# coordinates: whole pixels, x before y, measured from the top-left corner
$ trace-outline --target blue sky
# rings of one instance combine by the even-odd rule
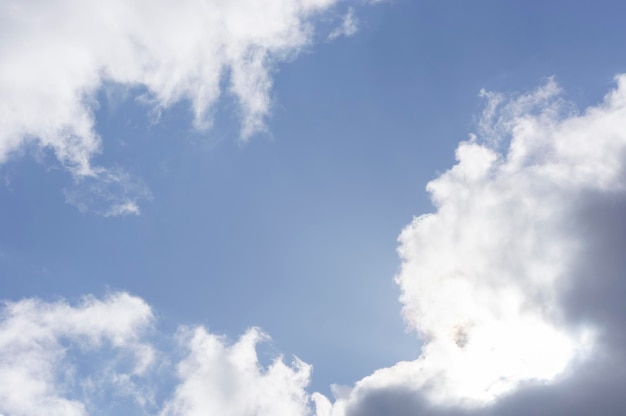
[[[97,298],[122,314],[138,303],[151,310],[130,326],[139,333],[112,347],[132,351],[147,344],[166,364],[132,372],[133,394],[119,394],[105,406],[100,400],[120,386],[103,378],[93,392],[76,376],[70,384],[51,369],[44,395],[80,404],[86,414],[113,414],[117,411],[157,414],[205,414],[215,408],[180,394],[189,379],[212,384],[175,368],[190,348],[189,327],[226,337],[229,346],[251,327],[259,327],[273,339],[257,347],[262,367],[282,353],[287,364],[294,354],[313,368],[299,403],[271,408],[259,403],[230,414],[309,414],[328,416],[420,413],[453,404],[460,414],[482,410],[498,414],[522,414],[520,384],[552,385],[543,395],[548,410],[568,408],[556,398],[560,389],[588,389],[583,380],[593,380],[593,353],[617,346],[601,337],[603,329],[620,327],[620,306],[595,316],[591,306],[611,303],[623,287],[620,231],[623,199],[623,122],[619,99],[601,104],[605,94],[624,95],[614,78],[626,70],[626,57],[622,56],[624,6],[620,2],[382,1],[267,1],[263,12],[244,0],[219,8],[216,2],[187,1],[185,10],[168,18],[172,2],[136,3],[130,12],[115,2],[92,14],[77,2],[56,0],[48,6],[2,0],[4,72],[0,72],[1,117],[0,154],[0,297],[13,306],[37,298],[41,308],[90,309]],[[447,347],[437,343],[443,328],[456,330],[454,339],[480,340],[486,330],[501,335],[504,327],[514,327],[525,339],[544,338],[558,349],[504,346],[486,341],[486,349],[513,351],[494,358],[493,379],[510,381],[478,393],[459,387],[485,382],[439,362]],[[31,351],[6,334],[14,316],[5,305],[3,319],[6,354],[0,370],[7,372]],[[20,404],[10,387],[0,387],[1,415],[28,414],[36,408]],[[34,338],[33,344],[82,342],[83,330],[50,326],[58,342]],[[54,368],[64,362],[89,375],[80,354],[92,354],[90,347],[74,357],[70,347],[62,358],[39,356]],[[545,350],[568,359],[557,369],[545,364]],[[196,32],[220,21],[235,22],[229,30]],[[626,404],[611,395],[612,405],[599,414],[617,414]],[[508,363],[520,359],[534,365],[508,373]],[[349,16],[353,30],[329,37]],[[96,345],[93,354],[107,366],[111,358]],[[431,227],[412,218],[433,212]],[[486,359],[471,350],[459,362]],[[590,292],[583,274],[599,281]],[[594,218],[606,207],[607,224]],[[280,380],[270,382],[281,398]],[[225,392],[225,403],[241,400]],[[455,321],[457,312],[472,322]],[[82,296],[96,297],[81,305]],[[36,310],[29,318],[40,323]]]

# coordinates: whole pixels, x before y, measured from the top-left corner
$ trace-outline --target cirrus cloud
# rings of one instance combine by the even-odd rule
[[[287,366],[279,356],[268,368],[262,368],[259,363],[256,348],[257,343],[267,337],[259,330],[254,328],[247,331],[234,345],[228,346],[221,337],[209,333],[202,327],[192,329],[184,329],[180,337],[188,353],[178,366],[178,372],[181,382],[161,413],[162,416],[218,414],[228,416],[282,416],[305,415],[309,410],[309,398],[305,389],[309,382],[311,367],[296,358],[292,366]]]

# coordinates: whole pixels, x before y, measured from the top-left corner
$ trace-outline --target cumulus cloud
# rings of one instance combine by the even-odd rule
[[[132,214],[136,215],[140,214],[139,201],[152,199],[152,193],[142,180],[119,168],[106,169],[98,168],[97,174],[75,180],[73,186],[65,189],[66,202],[77,207],[82,212],[92,212],[106,217]]]
[[[579,113],[561,97],[560,87],[552,80],[531,93],[512,97],[482,91],[488,101],[477,135],[458,145],[456,165],[427,185],[437,212],[416,217],[402,232],[399,238],[402,265],[395,282],[401,287],[404,319],[424,342],[418,359],[380,370],[358,382],[351,392],[338,396],[334,404],[318,394],[318,416],[431,414],[435,415],[620,414],[626,410],[626,402],[616,387],[626,382],[624,368],[625,306],[621,300],[626,292],[624,249],[626,245],[626,175],[626,76],[618,76],[616,88],[600,104]]]
[[[80,305],[73,306],[63,301],[48,303],[33,299],[5,304],[0,316],[0,413],[15,416],[42,414],[55,415],[88,415],[88,409],[80,391],[90,379],[92,389],[97,391],[101,387],[94,376],[80,378],[77,369],[67,357],[70,352],[75,355],[88,354],[93,359],[97,359],[96,351],[108,348],[114,349],[115,355],[107,355],[107,364],[111,370],[106,375],[113,380],[143,374],[153,361],[153,349],[140,341],[141,334],[150,326],[153,319],[150,307],[141,299],[119,292],[101,300],[90,297],[84,299]],[[130,366],[125,364],[130,358]]]
[[[7,0],[0,4],[0,36],[3,40],[0,46],[0,164],[27,143],[50,149],[62,164],[72,172],[77,180],[105,176],[104,182],[110,181],[103,169],[92,165],[92,157],[102,150],[101,139],[94,127],[94,111],[97,106],[96,93],[106,82],[133,88],[140,87],[147,90],[146,98],[154,107],[156,113],[181,100],[189,101],[196,128],[210,127],[212,110],[224,88],[238,101],[241,120],[241,137],[245,139],[264,128],[271,105],[272,72],[276,63],[290,59],[312,41],[313,18],[338,0],[243,0],[231,1],[203,0],[113,1],[77,0]],[[136,203],[144,196],[142,190],[136,195],[126,195],[127,202],[120,205],[117,201],[100,210],[112,215],[137,212]]]
[[[311,367],[297,359],[288,367],[279,356],[266,370],[259,365],[255,344],[267,337],[257,329],[252,329],[247,332],[233,346],[227,346],[222,338],[207,332],[203,327],[183,331],[181,342],[188,350],[188,356],[178,365],[178,371],[181,382],[177,388],[172,399],[168,401],[161,413],[162,416],[191,415],[258,416],[303,416],[309,413],[308,394],[305,389],[309,382]]]

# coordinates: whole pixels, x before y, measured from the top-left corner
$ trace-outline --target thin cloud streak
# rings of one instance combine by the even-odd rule
[[[333,40],[339,37],[344,36],[349,37],[354,35],[358,30],[358,26],[359,22],[355,15],[353,8],[349,8],[344,17],[341,26],[332,31],[329,36],[329,40]]]

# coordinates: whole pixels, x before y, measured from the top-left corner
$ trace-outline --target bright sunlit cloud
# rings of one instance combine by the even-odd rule
[[[250,415],[267,416],[281,416],[304,415],[308,413],[309,401],[306,389],[310,379],[311,366],[295,358],[292,366],[287,366],[280,357],[276,358],[269,367],[263,368],[259,363],[256,349],[257,343],[268,337],[257,329],[249,329],[234,345],[228,346],[222,338],[209,333],[203,327],[193,329],[185,328],[180,335],[182,345],[188,350],[188,354],[178,366],[178,372],[181,382],[176,388],[173,396],[165,405],[161,416],[177,416],[218,414],[228,416]]]

